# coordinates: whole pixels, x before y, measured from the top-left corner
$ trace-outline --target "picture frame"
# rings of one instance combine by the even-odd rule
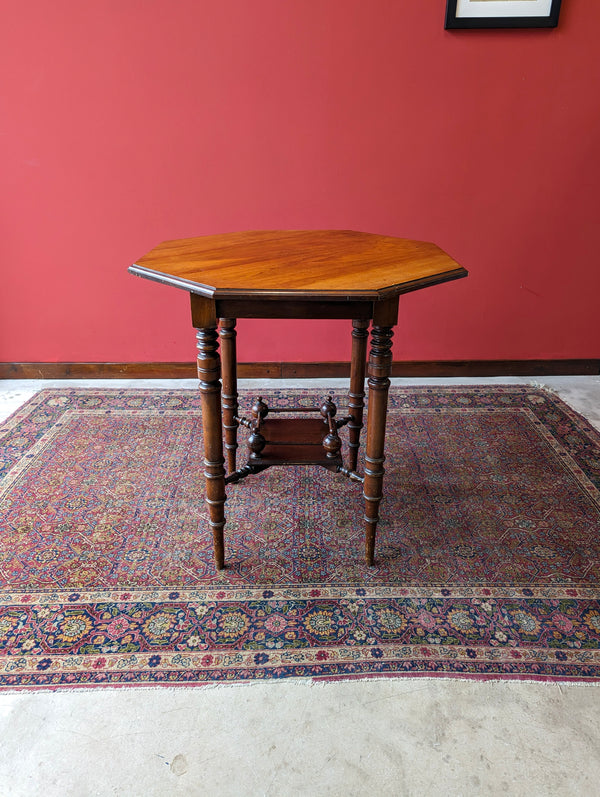
[[[445,23],[445,29],[492,28],[552,28],[557,26],[561,4],[561,0],[447,0]]]

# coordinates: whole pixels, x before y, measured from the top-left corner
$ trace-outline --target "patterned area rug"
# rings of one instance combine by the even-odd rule
[[[0,686],[13,689],[89,685],[192,684],[290,677],[331,678],[394,674],[598,680],[600,673],[600,434],[550,392],[513,386],[488,388],[413,388],[391,390],[385,484],[374,569],[365,566],[362,489],[343,477],[317,468],[274,468],[227,488],[226,571],[215,571],[203,497],[200,401],[197,391],[43,390],[0,427]],[[270,405],[303,407],[317,403],[323,396],[300,391],[270,391]],[[250,406],[253,396],[243,395],[242,406]]]

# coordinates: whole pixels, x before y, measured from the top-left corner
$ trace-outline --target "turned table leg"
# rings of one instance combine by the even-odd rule
[[[349,395],[349,414],[353,419],[348,424],[348,463],[348,470],[357,471],[358,452],[360,445],[360,435],[363,424],[364,399],[365,395],[364,388],[369,320],[353,320],[350,390]]]
[[[364,485],[366,536],[365,545],[366,561],[369,566],[373,566],[376,531],[379,505],[382,497],[385,455],[384,451],[387,408],[392,357],[391,348],[392,330],[391,326],[376,326],[372,327],[372,337],[368,372],[369,402],[368,406]]]
[[[209,510],[209,522],[213,535],[216,569],[224,569],[224,527],[225,523],[224,506],[226,500],[222,432],[221,403],[220,362],[218,348],[218,336],[216,326],[197,329],[198,358],[197,362],[201,396],[205,460],[206,498]]]
[[[225,449],[227,457],[227,469],[230,474],[235,472],[236,468],[237,435],[238,423],[236,419],[238,414],[237,370],[236,357],[236,319],[232,318],[220,319],[219,335],[221,343],[222,375],[222,409],[223,425],[225,436]]]

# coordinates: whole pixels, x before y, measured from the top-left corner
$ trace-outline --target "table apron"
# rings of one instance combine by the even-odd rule
[[[235,299],[219,299],[215,300],[217,318],[250,318],[283,319],[372,319],[374,312],[374,306],[377,302],[368,301],[298,300],[259,300],[255,298],[247,301]]]

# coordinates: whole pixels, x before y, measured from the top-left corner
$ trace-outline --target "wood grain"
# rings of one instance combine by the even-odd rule
[[[466,276],[467,271],[435,244],[361,232],[338,230],[315,231],[250,231],[169,241],[159,244],[129,268],[131,273],[215,299],[286,298],[350,301],[377,300],[441,282]]]

